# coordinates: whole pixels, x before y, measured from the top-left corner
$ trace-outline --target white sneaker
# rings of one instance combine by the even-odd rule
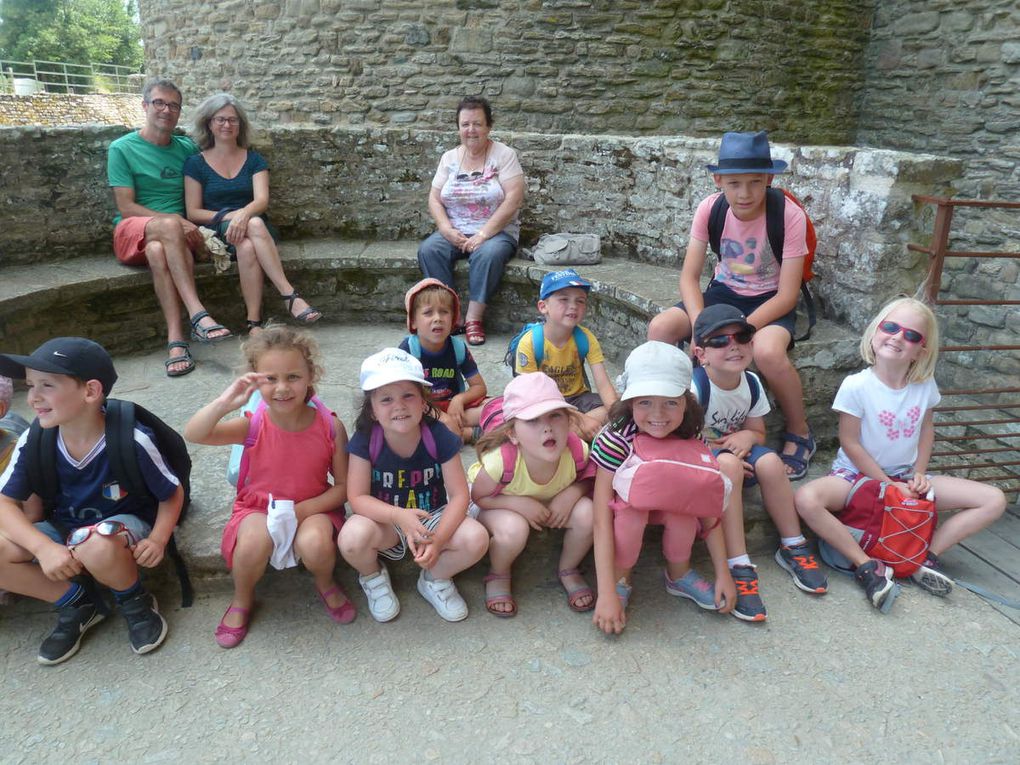
[[[468,616],[468,608],[466,603],[455,587],[452,579],[434,579],[423,569],[418,579],[417,588],[419,592],[435,609],[442,618],[451,622],[461,621]]]
[[[358,581],[366,595],[370,613],[377,622],[387,622],[393,619],[399,614],[400,604],[392,588],[387,568],[381,561],[379,572],[366,577],[359,575]]]

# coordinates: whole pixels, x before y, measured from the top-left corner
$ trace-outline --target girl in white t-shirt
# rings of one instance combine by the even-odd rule
[[[839,450],[830,475],[807,484],[795,494],[797,510],[810,527],[855,567],[855,578],[875,606],[881,608],[894,589],[891,569],[867,555],[835,514],[842,511],[854,481],[863,476],[898,484],[912,496],[921,497],[934,490],[937,512],[961,511],[940,522],[934,534],[926,562],[912,577],[921,587],[939,596],[949,593],[953,581],[939,571],[937,556],[953,545],[992,524],[1005,510],[1005,497],[999,488],[955,477],[926,475],[934,440],[933,409],[941,398],[933,377],[938,351],[938,325],[930,307],[913,298],[899,298],[886,305],[867,327],[860,343],[861,357],[872,366],[843,380],[832,407],[839,413]]]

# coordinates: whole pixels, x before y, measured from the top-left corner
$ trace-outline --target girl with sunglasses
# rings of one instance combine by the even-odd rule
[[[939,571],[938,554],[992,524],[1005,510],[1005,497],[997,487],[950,476],[930,476],[926,473],[934,441],[933,410],[941,398],[933,377],[939,344],[937,320],[928,305],[911,298],[900,298],[888,303],[866,328],[860,344],[861,357],[870,367],[843,380],[832,406],[839,414],[840,448],[829,475],[805,485],[796,493],[796,507],[802,518],[824,540],[849,560],[855,570],[854,577],[875,607],[880,608],[893,591],[892,570],[867,555],[838,517],[857,478],[864,476],[897,484],[911,496],[922,497],[933,489],[937,512],[960,511],[938,523],[925,563],[912,577],[921,587],[939,596],[949,593],[953,581]]]
[[[766,438],[764,418],[771,409],[759,377],[747,370],[753,359],[754,327],[737,307],[720,303],[705,308],[695,321],[693,351],[701,366],[694,372],[692,389],[705,413],[704,433],[723,473],[733,484],[722,523],[726,545],[727,563],[737,588],[736,605],[732,613],[741,620],[757,622],[766,620],[766,610],[760,594],[757,571],[748,555],[744,533],[742,488],[756,484],[760,486],[765,508],[780,534],[780,546],[775,555],[776,562],[791,574],[797,587],[806,592],[818,595],[827,592],[827,578],[821,570],[814,549],[803,536],[794,503],[794,493],[783,462],[777,453],[764,445]]]

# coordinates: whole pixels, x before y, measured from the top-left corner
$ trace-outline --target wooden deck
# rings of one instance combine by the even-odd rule
[[[1014,601],[1020,601],[1020,506],[1010,505],[1004,515],[996,524],[947,551],[940,559],[947,573],[956,578],[985,588],[996,594]],[[1020,610],[986,601],[1016,624],[1020,626]]]

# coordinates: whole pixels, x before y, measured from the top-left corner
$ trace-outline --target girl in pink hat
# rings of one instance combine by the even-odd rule
[[[485,577],[487,611],[499,617],[515,617],[518,608],[510,587],[512,564],[525,548],[531,529],[560,528],[565,530],[557,574],[566,592],[569,608],[579,612],[590,611],[595,605],[594,593],[581,575],[578,567],[592,546],[592,505],[589,495],[588,448],[571,429],[578,417],[576,408],[565,401],[554,380],[540,372],[519,375],[506,386],[502,402],[503,423],[481,437],[476,446],[479,459],[468,471],[474,513],[492,535],[489,550],[492,571]]]

